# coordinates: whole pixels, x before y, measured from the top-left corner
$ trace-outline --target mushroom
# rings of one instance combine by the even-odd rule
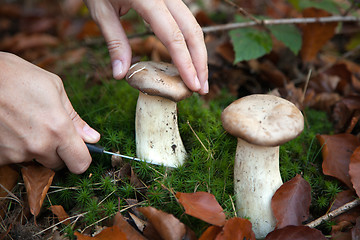
[[[238,141],[237,145],[234,168],[234,189],[236,200],[236,208],[239,215],[249,217],[253,227],[256,238],[265,238],[267,234],[275,228],[276,221],[271,208],[271,200],[275,192],[283,183],[280,175],[279,166],[279,145],[289,141],[297,137],[302,132],[304,125],[304,121],[301,111],[292,103],[284,99],[272,95],[260,94],[254,94],[237,100],[224,109],[221,116],[224,129],[229,133],[236,137]]]
[[[136,142],[136,153],[138,157],[154,164],[162,164],[169,167],[176,167],[181,166],[184,162],[187,154],[179,133],[177,115],[177,102],[191,96],[192,92],[189,90],[180,77],[178,72],[174,65],[166,63],[156,62],[140,62],[131,66],[126,76],[127,82],[133,87],[139,90],[139,96],[137,102],[135,122]]]

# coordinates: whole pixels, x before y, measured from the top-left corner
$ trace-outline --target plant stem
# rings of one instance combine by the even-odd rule
[[[269,19],[263,20],[260,24],[254,21],[247,22],[231,23],[213,26],[203,27],[202,29],[204,33],[214,32],[219,31],[226,31],[241,28],[260,25],[271,25],[294,24],[298,24],[317,23],[340,22],[353,22],[360,21],[360,17],[350,16],[330,16],[328,17],[318,17],[300,18],[296,18],[274,19]]]
[[[332,211],[313,221],[305,225],[306,226],[313,228],[319,225],[324,221],[327,221],[343,213],[348,211],[353,208],[359,205],[360,205],[360,199],[356,199],[352,201]]]

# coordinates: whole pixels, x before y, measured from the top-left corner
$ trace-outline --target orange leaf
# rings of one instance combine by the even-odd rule
[[[279,229],[276,230],[270,233],[266,236],[265,240],[282,240],[286,239],[297,240],[326,240],[325,236],[319,230],[315,229],[305,226],[286,226],[285,228]]]
[[[349,172],[353,186],[358,196],[360,196],[360,174],[359,176],[360,168],[360,147],[357,147],[353,153],[350,159]]]
[[[122,232],[118,226],[114,226],[103,229],[100,233],[93,237],[84,235],[78,232],[75,232],[74,234],[77,238],[79,240],[126,240],[128,239],[126,235]]]
[[[6,205],[6,198],[4,201],[4,199],[8,194],[7,189],[10,193],[18,181],[19,174],[18,171],[14,170],[10,165],[0,166],[0,184],[3,186],[0,186],[0,215],[3,219],[5,213],[3,209],[7,208],[3,205]],[[6,188],[6,190],[4,189],[2,188]]]
[[[55,172],[52,170],[42,166],[33,164],[22,168],[21,170],[28,197],[28,201],[30,206],[30,210],[33,215],[36,216],[39,214],[43,201],[50,186],[52,182]]]
[[[0,197],[2,198],[7,196],[8,194],[8,192],[3,189],[3,187],[7,189],[9,191],[11,191],[18,181],[19,173],[15,170],[9,165],[4,165],[6,166],[0,166],[0,185],[1,183],[2,187],[0,187]]]
[[[309,216],[309,209],[311,202],[311,188],[309,183],[305,180],[298,173],[294,178],[287,182],[282,185],[275,193],[272,199],[271,204],[272,209],[277,222],[276,228],[282,228],[289,225],[301,225]]]
[[[255,240],[255,235],[253,231],[252,230],[252,225],[250,221],[246,219],[240,218],[232,218],[228,220],[227,220],[223,228],[223,230],[216,238],[216,240],[241,240],[245,239],[250,240]]]
[[[205,232],[203,232],[199,239],[200,240],[214,240],[218,234],[222,231],[223,227],[213,226],[211,226],[207,228]]]
[[[140,207],[142,208],[138,208],[138,209],[141,213],[145,215],[151,224],[156,230],[161,238],[169,240],[182,239],[183,237],[186,233],[186,229],[185,225],[172,215],[156,209],[152,207]]]
[[[58,219],[60,222],[68,218],[69,217],[67,213],[65,212],[64,208],[60,205],[53,205],[48,208],[53,212],[51,213],[55,214],[58,218]],[[70,220],[66,220],[66,221],[62,222],[67,225],[70,224]]]
[[[127,222],[123,217],[119,211],[115,216],[114,221],[114,226],[118,226],[126,235],[128,239],[135,240],[142,240],[146,238],[144,237]]]
[[[301,27],[303,35],[302,34],[303,43],[302,48],[300,53],[303,61],[307,62],[311,62],[315,59],[318,52],[323,46],[326,43],[333,37],[337,23],[336,22],[332,23],[311,23],[302,25]],[[303,17],[323,17],[330,16],[330,14],[324,10],[313,8],[308,8],[303,11]]]
[[[179,192],[175,194],[179,201],[183,205],[185,209],[185,213],[192,216],[200,219],[208,223],[219,226],[223,226],[225,224],[226,218],[222,208],[216,200],[213,194],[205,192],[187,193],[183,193]]]
[[[345,134],[327,135],[317,135],[317,139],[323,147],[322,150],[323,164],[322,162],[323,173],[334,177],[338,179],[347,185],[351,190],[353,187],[350,178],[349,172],[349,168],[350,158],[353,152],[360,144],[360,142],[356,136],[350,134],[344,133]]]

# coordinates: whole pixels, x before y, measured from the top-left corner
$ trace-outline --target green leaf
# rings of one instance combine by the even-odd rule
[[[284,43],[286,47],[288,47],[296,56],[301,48],[302,43],[302,39],[301,34],[297,27],[293,25],[272,25],[274,26],[269,26],[268,28],[275,37],[276,38],[280,41]]]
[[[303,9],[312,7],[324,10],[331,13],[335,14],[339,14],[339,8],[337,4],[332,0],[324,0],[320,1],[308,0],[289,0],[289,1],[296,9],[301,10]]]
[[[235,57],[234,64],[244,60],[249,60],[258,58],[270,52],[272,48],[272,41],[271,36],[267,33],[263,31],[257,29],[249,28],[244,28],[240,29],[236,29],[229,32],[234,48],[235,53]]]

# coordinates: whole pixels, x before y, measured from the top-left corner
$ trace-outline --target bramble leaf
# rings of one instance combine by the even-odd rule
[[[275,25],[271,26],[268,26],[268,28],[271,32],[279,41],[283,42],[285,46],[289,48],[295,55],[297,55],[301,48],[302,42],[302,37],[300,32],[298,28],[294,25]]]
[[[234,64],[244,60],[249,60],[258,58],[268,53],[272,50],[272,40],[270,35],[264,31],[253,28],[239,28],[241,29],[236,29],[229,32],[234,48],[235,54],[235,59]]]

